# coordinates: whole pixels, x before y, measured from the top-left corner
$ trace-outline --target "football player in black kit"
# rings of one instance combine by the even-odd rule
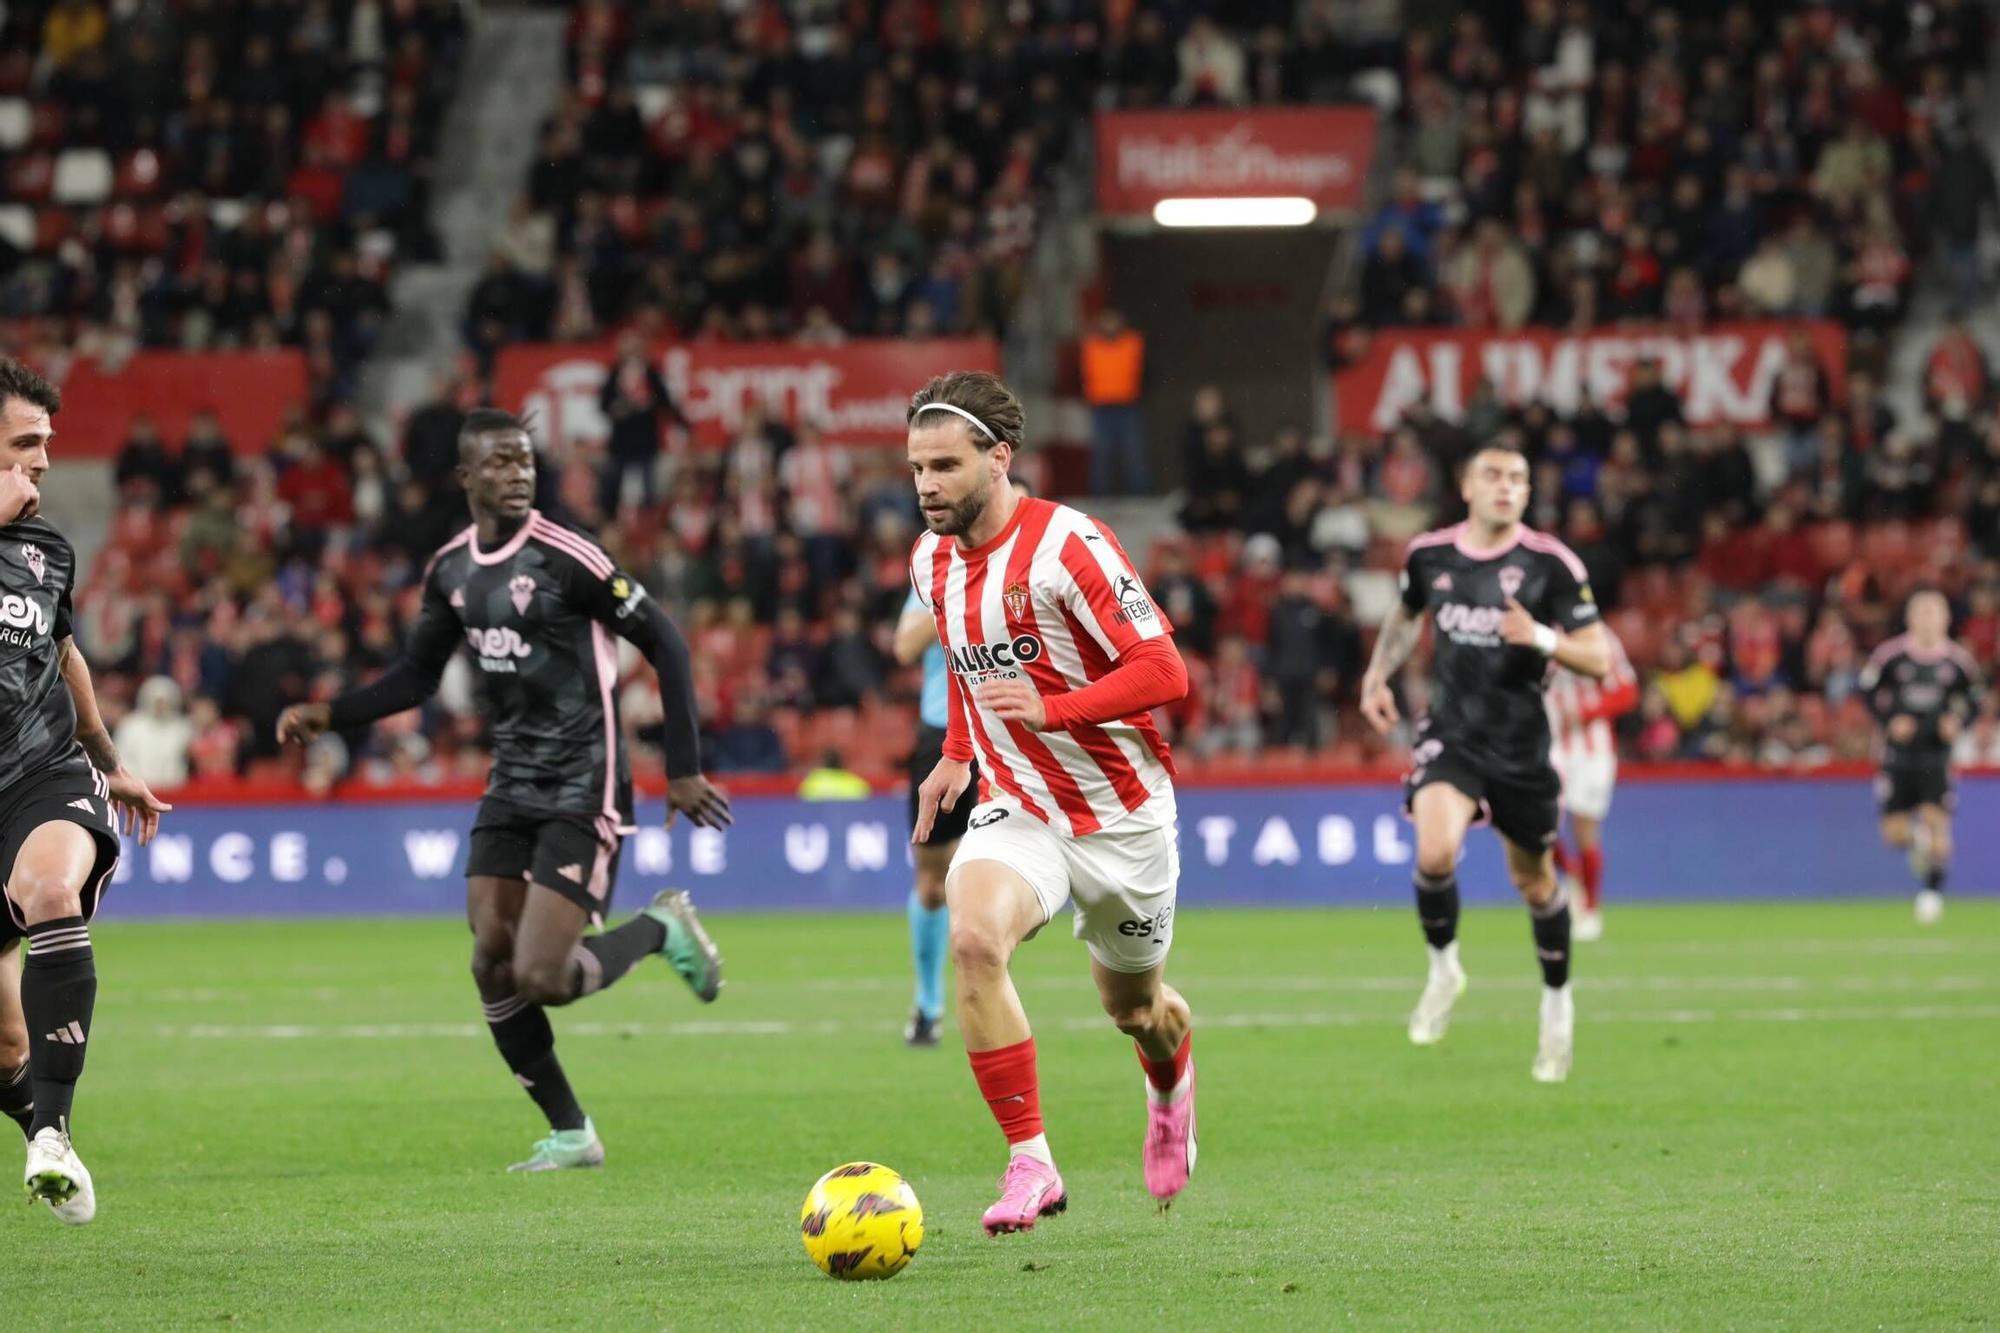
[[[1927,590],[1911,595],[1906,608],[1906,633],[1881,643],[1866,664],[1859,687],[1882,731],[1881,766],[1876,782],[1883,840],[1891,847],[1906,853],[1919,889],[1914,905],[1917,923],[1930,926],[1942,918],[1944,885],[1951,857],[1953,790],[1950,753],[1956,738],[1978,713],[1984,678],[1970,653],[1949,638],[1950,607],[1942,593]]]
[[[468,415],[461,431],[459,472],[474,523],[436,553],[424,575],[421,608],[403,659],[374,682],[327,703],[293,706],[277,722],[280,740],[307,743],[326,730],[356,728],[426,701],[458,646],[468,644],[476,662],[482,711],[491,729],[494,762],[472,834],[467,867],[473,974],[493,1038],[508,1066],[548,1119],[550,1132],[514,1170],[539,1172],[601,1165],[605,1150],[558,1063],[546,1006],[561,1006],[611,985],[650,953],[662,954],[703,1001],[713,1001],[721,984],[721,961],[684,892],[669,890],[617,928],[585,936],[586,923],[601,924],[615,878],[620,840],[633,829],[630,777],[618,723],[616,634],[640,649],[658,675],[664,709],[668,820],[683,812],[700,826],[720,829],[731,821],[727,799],[701,775],[691,665],[685,641],[658,605],[593,542],[535,511],[535,451],[519,419],[484,408]]]
[[[1551,659],[1579,674],[1600,679],[1610,667],[1610,651],[1581,561],[1560,542],[1522,524],[1530,492],[1527,460],[1513,444],[1493,443],[1475,452],[1465,466],[1461,491],[1470,515],[1462,524],[1418,537],[1410,544],[1401,576],[1401,597],[1383,624],[1361,688],[1363,713],[1379,732],[1389,733],[1400,719],[1389,683],[1415,647],[1427,612],[1435,623],[1431,708],[1417,723],[1405,803],[1416,827],[1415,901],[1430,953],[1429,978],[1407,1027],[1413,1043],[1430,1046],[1444,1038],[1453,1006],[1467,984],[1455,944],[1460,902],[1455,872],[1466,831],[1476,822],[1490,822],[1502,840],[1510,877],[1527,904],[1544,981],[1538,1050],[1531,1071],[1539,1082],[1561,1082],[1572,1064],[1574,1010],[1569,984],[1571,917],[1553,869],[1552,851],[1560,819],[1560,780],[1549,759],[1550,735],[1542,694]]]
[[[73,550],[57,529],[38,514],[60,395],[50,384],[17,362],[0,357],[0,569],[0,723],[11,742],[0,753],[0,882],[4,882],[4,914],[0,914],[0,1109],[28,1135],[24,1183],[30,1202],[46,1201],[59,1221],[88,1224],[97,1212],[94,1186],[70,1139],[71,1108],[91,1029],[97,980],[89,926],[118,858],[120,827],[149,842],[167,806],[123,767],[96,705],[89,670],[71,635],[71,599],[77,570]]]

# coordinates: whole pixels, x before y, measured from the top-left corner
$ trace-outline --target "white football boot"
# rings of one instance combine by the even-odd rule
[[[1944,909],[1944,898],[1942,893],[1934,889],[1924,888],[1917,893],[1914,904],[1914,917],[1917,924],[1923,926],[1931,926],[1940,923]]]
[[[1456,941],[1442,949],[1432,949],[1427,983],[1408,1021],[1408,1036],[1413,1044],[1424,1046],[1438,1044],[1446,1034],[1454,1005],[1467,989],[1468,977],[1458,962]]]
[[[1574,1006],[1570,987],[1566,985],[1558,989],[1544,989],[1540,1012],[1540,1031],[1538,1049],[1531,1071],[1534,1080],[1544,1083],[1557,1083],[1565,1081],[1571,1069],[1573,1053]]]
[[[94,1190],[91,1176],[78,1157],[67,1134],[50,1126],[37,1133],[27,1146],[24,1186],[30,1203],[39,1200],[49,1202],[55,1217],[69,1225],[82,1225],[93,1221],[96,1210]]]

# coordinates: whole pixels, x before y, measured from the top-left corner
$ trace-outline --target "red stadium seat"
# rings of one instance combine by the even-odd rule
[[[159,155],[150,149],[141,149],[124,155],[118,161],[113,190],[115,196],[122,199],[148,198],[160,190],[164,177],[164,165]]]
[[[55,207],[43,207],[36,212],[37,231],[35,248],[42,252],[52,251],[73,232],[75,223],[73,215],[67,210]]]
[[[10,202],[31,204],[45,202],[50,196],[54,174],[54,160],[50,155],[37,153],[20,156],[8,164],[6,179],[6,194]]]

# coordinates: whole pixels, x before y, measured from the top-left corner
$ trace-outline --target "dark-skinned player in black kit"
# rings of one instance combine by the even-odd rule
[[[601,925],[613,890],[621,838],[633,830],[631,781],[616,711],[617,635],[639,649],[658,675],[664,714],[668,823],[682,813],[704,828],[730,823],[728,799],[701,775],[691,665],[684,638],[658,605],[591,540],[535,511],[536,454],[523,423],[508,413],[482,408],[468,415],[461,431],[459,472],[474,522],[435,553],[423,577],[421,608],[403,658],[377,680],[329,702],[289,707],[277,722],[280,741],[306,744],[325,731],[357,728],[426,701],[458,646],[468,645],[476,665],[481,709],[491,728],[493,763],[472,834],[467,868],[468,918],[474,938],[472,970],[492,1037],[511,1071],[547,1117],[550,1132],[513,1171],[540,1172],[602,1165],[605,1149],[558,1062],[546,1007],[565,1005],[612,985],[649,954],[660,953],[705,1003],[721,987],[721,959],[684,891],[667,890],[617,928],[586,935],[586,924]]]

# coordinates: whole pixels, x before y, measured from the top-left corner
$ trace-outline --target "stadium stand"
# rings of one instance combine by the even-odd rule
[[[387,281],[398,263],[435,257],[427,193],[439,120],[455,86],[465,27],[457,0],[361,0],[357,3],[245,4],[230,0],[107,7],[96,0],[30,0],[8,6],[0,23],[0,346],[46,364],[75,354],[115,364],[139,348],[301,348],[308,358],[314,409],[351,399],[356,372],[387,309]]]
[[[1990,672],[2000,649],[2000,433],[1987,354],[1962,323],[1939,339],[1913,406],[1892,408],[1887,347],[1925,274],[1967,301],[1984,288],[1978,245],[1995,211],[1992,169],[1970,126],[1986,37],[1982,10],[1963,2],[1714,8],[1469,5],[1398,38],[1359,6],[1238,4],[1174,27],[1151,9],[1112,5],[1103,24],[1063,7],[754,5],[732,19],[716,6],[589,1],[569,26],[566,93],[464,329],[478,359],[517,339],[599,340],[618,330],[725,340],[999,329],[1007,323],[1046,184],[1095,106],[1329,99],[1394,87],[1382,202],[1359,226],[1359,259],[1327,308],[1325,366],[1352,364],[1382,326],[1581,328],[1635,321],[1690,327],[1747,315],[1826,316],[1848,330],[1849,363],[1828,368],[1803,352],[1774,389],[1772,430],[1688,425],[1676,392],[1644,373],[1624,403],[1559,415],[1478,392],[1458,423],[1415,406],[1388,429],[1248,441],[1220,389],[1196,387],[1176,446],[1186,453],[1182,532],[1154,544],[1146,572],[1188,655],[1196,689],[1166,720],[1191,763],[1395,767],[1401,752],[1363,734],[1352,692],[1404,540],[1451,512],[1451,469],[1473,440],[1506,431],[1535,458],[1536,522],[1576,549],[1647,684],[1620,737],[1633,758],[1790,767],[1862,758],[1870,740],[1854,677],[1916,584],[1947,588],[1967,642]],[[362,328],[387,257],[423,249],[422,147],[455,58],[454,10],[429,3],[376,9],[373,34],[320,5],[251,23],[226,6],[184,6],[172,47],[66,1],[14,9],[0,89],[0,143],[10,180],[48,178],[37,203],[0,209],[0,233],[18,238],[7,308],[15,329],[116,329],[101,311],[140,310],[138,341],[298,338],[335,291]],[[471,366],[408,421],[398,450],[349,414],[316,410],[224,476],[137,435],[119,469],[125,504],[79,604],[106,704],[170,775],[431,784],[477,774],[483,761],[465,679],[455,673],[433,709],[314,751],[297,772],[269,738],[278,708],[377,671],[408,623],[414,573],[453,526],[450,433],[480,389]],[[895,453],[836,450],[807,422],[754,419],[718,454],[669,453],[660,499],[609,512],[596,459],[552,453],[542,505],[589,528],[677,614],[694,645],[710,751],[720,771],[792,771],[837,748],[857,770],[883,775],[900,761],[913,687],[886,653],[916,519]],[[227,98],[174,91],[157,126],[53,128],[70,78],[116,59],[140,69],[237,70]],[[128,207],[165,227],[162,253],[134,259],[103,243],[148,151],[160,175]],[[253,47],[320,54],[323,77],[261,102]],[[252,105],[294,166],[281,184],[240,143]],[[94,184],[58,170],[56,143],[101,144]],[[624,702],[642,747],[658,712],[641,669]],[[1969,759],[2000,757],[1991,715],[1960,744]]]

